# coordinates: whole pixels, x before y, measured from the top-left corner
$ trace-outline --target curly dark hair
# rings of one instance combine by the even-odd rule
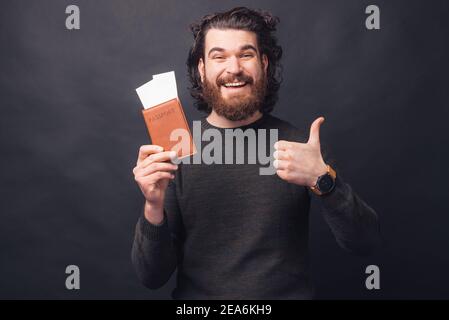
[[[280,20],[267,11],[254,10],[244,7],[238,7],[225,12],[212,14],[204,16],[199,22],[191,24],[190,27],[194,37],[194,41],[190,50],[187,61],[188,73],[191,86],[189,89],[192,96],[195,100],[195,104],[198,110],[210,113],[212,108],[205,101],[202,94],[202,84],[200,75],[198,69],[198,64],[201,57],[204,62],[205,38],[208,30],[213,28],[218,29],[234,29],[254,32],[256,35],[261,56],[265,53],[269,62],[267,72],[267,89],[265,98],[261,112],[268,113],[272,111],[274,106],[278,99],[278,92],[282,79],[282,68],[280,61],[282,54],[282,47],[277,44],[277,39],[274,34],[276,27]]]

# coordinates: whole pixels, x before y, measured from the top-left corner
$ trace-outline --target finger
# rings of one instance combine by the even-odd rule
[[[274,144],[274,148],[277,150],[286,150],[292,147],[292,146],[291,142],[283,140],[279,140]]]
[[[290,155],[288,151],[280,150],[276,150],[273,154],[274,159],[281,160],[288,160],[290,159]]]
[[[161,171],[167,171],[165,172],[176,171],[178,168],[178,166],[170,163],[154,163],[142,169],[141,169],[136,172],[136,177],[140,177],[147,176],[156,172]]]
[[[149,155],[148,157],[141,162],[139,166],[143,167],[147,167],[149,165],[153,163],[159,162],[163,162],[168,161],[172,159],[176,156],[176,152],[174,151],[164,151],[162,152],[161,152]]]
[[[287,171],[283,170],[277,170],[276,173],[280,178],[284,180],[288,180],[288,175]]]
[[[290,161],[282,160],[274,160],[273,165],[274,168],[278,170],[286,170],[290,169]]]
[[[310,144],[319,145],[320,143],[320,138],[319,133],[321,124],[325,121],[324,117],[319,117],[313,122],[310,128],[310,131],[308,143]]]
[[[164,179],[170,179],[170,180],[174,179],[175,176],[172,173],[164,171],[159,171],[152,174],[144,177],[140,177],[140,180],[145,184],[154,184]]]
[[[163,151],[163,147],[156,145],[142,145],[139,150],[137,165],[151,154],[157,153]]]

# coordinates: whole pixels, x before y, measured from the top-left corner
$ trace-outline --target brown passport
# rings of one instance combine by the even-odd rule
[[[176,98],[147,109],[142,110],[143,115],[152,143],[163,147],[165,151],[176,151],[178,159],[195,154],[196,150],[190,129],[187,122],[182,106],[178,98]],[[173,141],[169,140],[172,133],[176,139]]]

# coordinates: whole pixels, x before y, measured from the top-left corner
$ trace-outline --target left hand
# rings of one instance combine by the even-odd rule
[[[327,171],[327,167],[321,155],[319,134],[320,126],[324,121],[324,117],[319,117],[311,124],[309,138],[307,143],[289,142],[290,141],[281,140],[277,141],[274,146],[275,150],[274,155],[275,160],[273,164],[277,170],[276,173],[282,179],[288,182],[303,186],[307,186],[310,187],[315,185],[319,176],[324,175]]]

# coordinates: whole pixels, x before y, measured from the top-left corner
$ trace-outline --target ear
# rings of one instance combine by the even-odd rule
[[[265,73],[267,73],[267,69],[268,69],[269,62],[268,58],[266,54],[263,54],[262,57],[262,63]]]
[[[204,76],[204,63],[202,58],[201,57],[198,63],[198,70],[200,74],[201,78],[201,82],[203,82]]]

